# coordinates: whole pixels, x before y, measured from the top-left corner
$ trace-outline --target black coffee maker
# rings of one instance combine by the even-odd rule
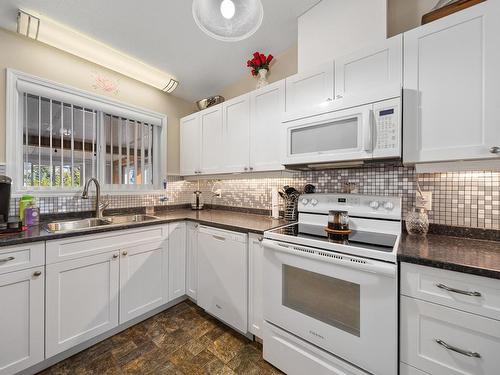
[[[0,175],[0,227],[1,229],[4,225],[7,226],[9,216],[9,212],[11,195],[11,187],[12,181],[10,177],[6,176]]]

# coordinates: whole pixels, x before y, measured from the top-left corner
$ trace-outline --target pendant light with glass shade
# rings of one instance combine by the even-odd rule
[[[254,34],[259,28],[263,19],[263,8],[260,0],[193,0],[192,10],[194,19],[199,28],[211,37],[223,41],[239,41],[247,38]]]

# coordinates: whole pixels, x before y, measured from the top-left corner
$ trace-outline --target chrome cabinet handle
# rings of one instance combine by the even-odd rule
[[[0,263],[5,263],[11,261],[15,259],[16,258],[12,256],[8,256],[10,257],[0,259]]]
[[[339,99],[343,98],[343,95],[336,95],[336,98]]]
[[[448,350],[470,357],[477,358],[481,358],[480,354],[476,352],[467,351],[448,344],[442,340],[438,339],[435,339],[436,343],[437,343],[442,346]]]
[[[37,277],[41,275],[43,273],[40,271],[35,271],[33,274],[34,277]]]
[[[227,239],[221,236],[213,235],[213,238],[221,241],[225,241]]]
[[[331,98],[327,98],[326,102],[327,100],[327,102],[331,102],[334,100]],[[337,97],[338,97],[338,96],[337,95]]]
[[[499,154],[500,152],[500,147],[498,146],[494,146],[490,148],[489,151],[491,153],[495,154]]]
[[[263,237],[261,236],[259,236],[258,239],[259,242],[262,242],[263,241]]]
[[[119,255],[117,254],[113,254],[112,258],[113,256],[113,259],[117,259]]]
[[[128,254],[128,252],[127,251],[123,251],[122,254],[123,256],[127,256]]]
[[[470,296],[479,297],[483,295],[479,292],[475,291],[466,291],[449,287],[443,284],[440,283],[435,285],[441,289],[447,290],[447,291],[459,294]]]

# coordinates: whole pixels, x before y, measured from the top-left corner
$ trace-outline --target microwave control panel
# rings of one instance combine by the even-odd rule
[[[400,139],[401,135],[400,99],[394,99],[379,103],[374,105],[373,111],[375,122],[375,133],[374,152],[380,156],[395,157],[395,156],[400,157],[401,143]]]
[[[375,148],[381,150],[393,149],[399,147],[399,117],[397,108],[391,108],[381,109],[375,111],[376,127],[376,141]]]

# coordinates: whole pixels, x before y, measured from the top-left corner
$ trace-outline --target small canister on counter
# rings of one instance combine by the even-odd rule
[[[25,209],[24,214],[24,222],[27,227],[36,226],[39,224],[39,218],[40,214],[39,209],[36,205],[36,203],[32,201],[28,205]]]

